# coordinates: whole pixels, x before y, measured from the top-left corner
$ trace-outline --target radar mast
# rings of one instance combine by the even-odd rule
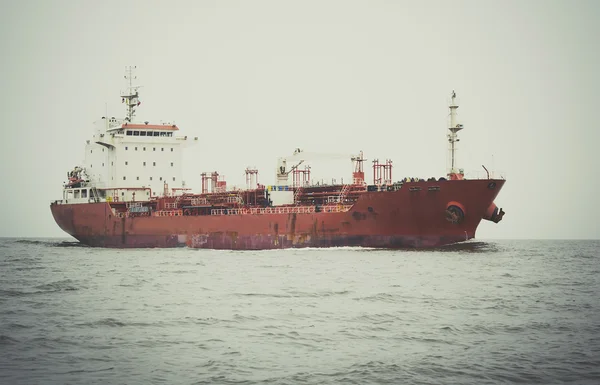
[[[450,127],[448,128],[451,132],[448,135],[449,148],[450,160],[450,169],[448,175],[451,179],[463,179],[458,177],[458,176],[462,174],[456,167],[456,144],[459,140],[456,133],[464,128],[462,124],[457,123],[457,115],[456,111],[459,107],[456,98],[456,94],[454,90],[452,92],[450,106],[449,104],[450,114]]]
[[[133,81],[137,79],[137,77],[134,72],[138,66],[129,66],[125,68],[127,69],[124,78],[129,81],[128,88],[126,92],[121,95],[122,99],[122,103],[126,103],[127,113],[126,120],[130,122],[132,121],[135,115],[135,110],[141,103],[139,99],[138,90],[141,86],[135,85],[134,86]]]

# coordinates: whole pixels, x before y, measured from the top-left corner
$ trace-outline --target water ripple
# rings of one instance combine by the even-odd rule
[[[297,384],[347,383],[352,384],[433,384],[561,383],[600,384],[600,277],[597,261],[600,241],[473,241],[436,250],[384,250],[352,248],[239,252],[179,249],[172,250],[154,249],[124,250],[86,248],[70,240],[3,239],[0,245],[0,383],[21,384],[108,383]]]

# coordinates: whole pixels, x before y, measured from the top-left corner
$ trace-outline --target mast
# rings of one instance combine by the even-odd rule
[[[456,144],[459,140],[457,136],[457,132],[463,129],[463,125],[458,123],[457,122],[457,115],[456,111],[459,107],[456,99],[456,94],[453,89],[452,93],[450,105],[449,104],[450,114],[450,127],[448,128],[451,132],[448,135],[449,148],[450,158],[450,171],[447,175],[458,174],[458,170],[456,167]]]
[[[133,81],[138,77],[133,73],[138,66],[127,66],[126,69],[126,73],[124,78],[129,81],[127,92],[123,95],[121,95],[122,99],[122,102],[126,104],[127,112],[126,120],[130,122],[132,121],[135,115],[135,110],[141,103],[139,100],[138,90],[141,86],[133,85]]]

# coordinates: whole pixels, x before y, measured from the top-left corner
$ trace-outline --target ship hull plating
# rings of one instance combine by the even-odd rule
[[[396,191],[364,192],[349,211],[333,213],[208,215],[164,217],[115,217],[109,203],[68,204],[52,203],[51,210],[58,226],[84,244],[96,247],[124,248],[181,247],[246,250],[315,247],[336,247],[353,246],[383,248],[435,247],[472,239],[481,220],[504,184],[504,180],[462,180],[408,183]],[[447,210],[449,206],[459,206],[463,212],[459,220],[448,219]]]

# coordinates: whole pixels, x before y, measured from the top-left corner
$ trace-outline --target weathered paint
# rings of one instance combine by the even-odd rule
[[[490,188],[490,180],[458,180],[453,181],[420,182],[405,184],[399,191],[365,192],[348,212],[297,214],[257,214],[162,217],[114,217],[109,203],[72,204],[52,204],[51,209],[56,221],[62,229],[82,242],[90,246],[123,248],[134,247],[181,247],[248,250],[257,249],[356,246],[385,248],[434,247],[466,240],[474,237],[478,225],[503,185],[505,180],[494,180],[494,187]],[[467,213],[461,223],[452,223],[447,220],[445,211],[449,202],[459,202]],[[408,186],[421,188],[411,190]],[[428,187],[440,187],[433,190]]]

